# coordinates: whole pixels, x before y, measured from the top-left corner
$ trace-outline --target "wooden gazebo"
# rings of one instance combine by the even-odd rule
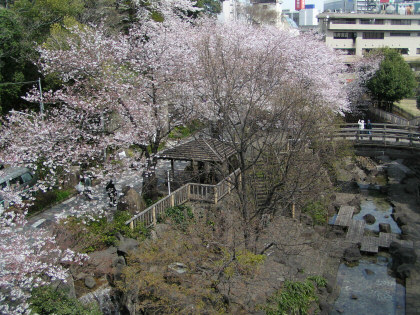
[[[157,157],[159,159],[171,160],[171,173],[173,179],[175,179],[174,161],[189,161],[190,163],[189,171],[185,171],[184,173],[187,177],[186,179],[184,175],[184,180],[204,182],[209,181],[218,181],[215,177],[215,167],[217,166],[220,171],[221,166],[227,172],[229,171],[228,162],[235,153],[235,150],[228,144],[222,141],[213,138],[209,138],[199,137],[201,138],[194,139],[171,148],[166,149],[159,153]]]

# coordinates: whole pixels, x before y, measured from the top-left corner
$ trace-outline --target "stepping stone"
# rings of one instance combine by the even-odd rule
[[[350,225],[352,221],[352,217],[355,210],[355,207],[351,206],[341,206],[336,219],[334,225],[347,227],[350,226]]]
[[[360,243],[362,240],[366,223],[362,220],[352,220],[350,224],[349,229],[346,236],[346,240],[347,240],[353,243]]]
[[[362,239],[360,251],[371,253],[378,253],[379,242],[379,238],[377,237],[370,236],[366,236]]]

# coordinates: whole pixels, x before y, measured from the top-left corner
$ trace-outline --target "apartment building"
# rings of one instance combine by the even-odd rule
[[[362,56],[364,53],[376,48],[387,47],[399,50],[407,62],[416,62],[420,61],[420,15],[379,14],[361,14],[324,12],[318,15],[319,28],[325,35],[326,45],[343,52],[348,56],[347,60],[351,61],[353,56]]]

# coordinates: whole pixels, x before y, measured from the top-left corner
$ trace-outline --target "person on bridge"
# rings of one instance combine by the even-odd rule
[[[370,120],[368,118],[366,126],[367,131],[368,129],[367,133],[370,134],[371,134],[372,125]]]
[[[361,121],[359,118],[358,122],[359,128],[359,134],[363,134],[364,133],[365,123],[363,119]]]

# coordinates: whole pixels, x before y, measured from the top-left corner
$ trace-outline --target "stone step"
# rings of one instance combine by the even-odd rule
[[[346,241],[347,240],[353,243],[360,243],[362,240],[364,232],[365,226],[365,221],[361,220],[352,220],[349,227],[346,237]]]
[[[355,210],[355,207],[351,206],[341,206],[335,221],[334,225],[338,226],[349,227],[352,221],[352,217]]]

